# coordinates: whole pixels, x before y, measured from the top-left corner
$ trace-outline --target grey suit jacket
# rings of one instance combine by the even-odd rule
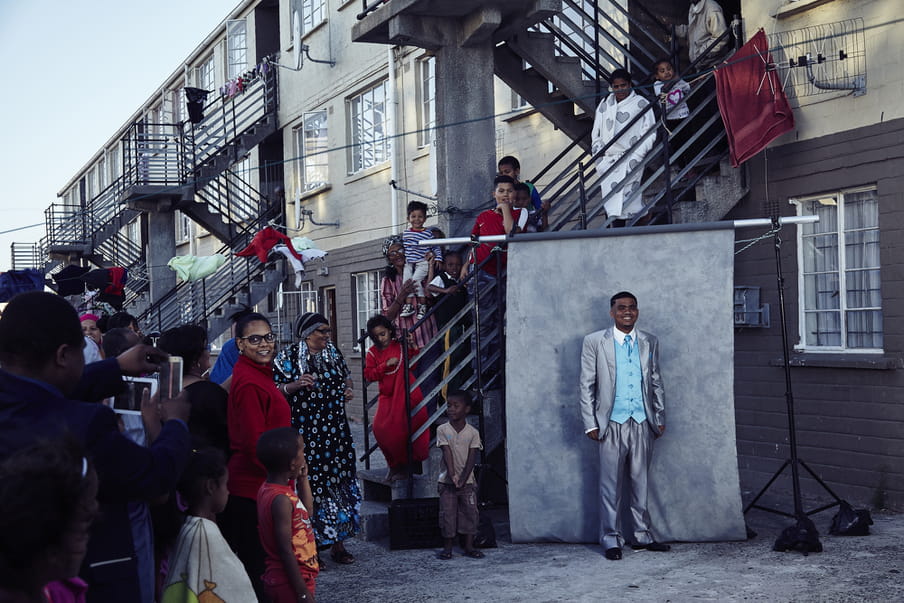
[[[600,429],[600,436],[604,437],[614,402],[616,379],[615,341],[612,327],[589,334],[584,338],[581,357],[580,391],[581,413],[585,431]],[[649,333],[635,329],[642,372],[642,390],[644,407],[647,418],[647,423],[657,437],[661,434],[657,426],[665,425],[664,392],[659,365],[659,352],[658,339]]]

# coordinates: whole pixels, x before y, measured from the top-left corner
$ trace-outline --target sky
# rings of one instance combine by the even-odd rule
[[[240,0],[157,0],[150,4],[119,0],[0,0],[0,56],[4,57],[5,90],[0,98],[0,179],[3,189],[0,199],[0,232],[40,223],[40,226],[0,235],[0,272],[10,269],[10,243],[38,241],[44,234],[44,210],[57,200],[57,193],[218,25]]]

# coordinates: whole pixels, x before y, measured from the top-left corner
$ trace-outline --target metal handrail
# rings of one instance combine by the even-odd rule
[[[435,397],[463,370],[468,367],[476,355],[476,350],[472,349],[454,370],[429,392],[423,392],[423,401],[411,409],[411,392],[420,387],[425,380],[462,346],[466,345],[470,347],[471,336],[478,332],[479,319],[476,318],[454,343],[454,345],[437,357],[429,367],[420,367],[420,375],[412,382],[406,384],[406,408],[410,408],[409,420],[414,418]],[[413,365],[418,363],[429,348],[443,341],[447,332],[456,326],[466,315],[475,313],[477,302],[480,296],[495,291],[499,282],[493,282],[484,287],[476,297],[471,297],[464,306],[443,328],[439,329],[425,346],[413,357],[407,357],[407,351],[403,350],[403,369],[407,375]],[[363,333],[356,342],[364,352],[361,357],[363,414],[364,414],[365,450],[358,459],[365,462],[365,467],[370,468],[370,455],[378,448],[369,444],[372,427],[369,422],[369,411],[377,402],[378,396],[369,399],[367,394],[369,383],[363,376],[366,352],[365,345],[368,335]],[[442,417],[445,412],[445,404],[438,404],[437,409],[420,428],[413,433],[409,430],[408,444],[411,444]],[[399,336],[402,341],[408,332],[412,332],[429,320],[444,303],[450,303],[448,298],[441,298],[438,303],[429,308],[424,317],[418,320],[408,329],[403,329]],[[495,248],[493,252],[471,271],[458,285],[465,285],[476,280],[477,272],[491,262],[499,262],[499,250]],[[480,369],[465,380],[461,387],[467,388],[477,384],[482,393]],[[500,350],[504,344],[501,341],[503,333],[499,324],[493,333],[500,336]],[[501,355],[501,351],[487,358],[493,363]],[[498,311],[500,307],[493,307],[492,311]],[[499,273],[504,278],[504,270]]]

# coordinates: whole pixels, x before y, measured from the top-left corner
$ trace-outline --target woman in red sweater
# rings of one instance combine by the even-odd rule
[[[252,313],[242,318],[236,325],[236,342],[239,352],[239,358],[233,370],[227,409],[227,420],[231,455],[228,465],[228,477],[229,501],[219,520],[222,533],[245,567],[260,599],[263,592],[261,577],[265,569],[264,554],[257,531],[256,494],[268,474],[256,455],[256,444],[261,434],[272,429],[291,426],[291,415],[289,405],[274,383],[271,364],[275,351],[275,338],[268,320],[262,314]]]

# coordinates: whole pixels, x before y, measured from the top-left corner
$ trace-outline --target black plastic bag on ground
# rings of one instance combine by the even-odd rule
[[[850,536],[860,536],[869,535],[870,531],[869,526],[873,524],[870,512],[866,509],[854,509],[850,504],[845,501],[841,501],[838,513],[833,517],[829,532],[831,535]]]

